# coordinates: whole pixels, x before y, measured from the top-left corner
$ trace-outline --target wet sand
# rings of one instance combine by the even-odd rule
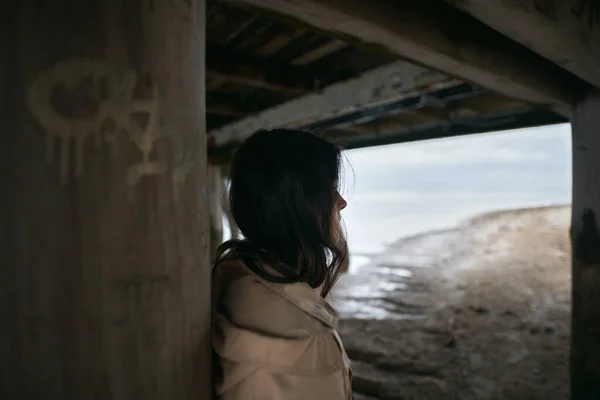
[[[569,207],[547,207],[486,214],[467,221],[456,228],[403,239],[392,245],[382,254],[372,258],[368,264],[342,277],[333,293],[333,302],[341,313],[340,333],[354,368],[354,392],[357,400],[436,399],[568,399],[568,345],[570,298],[570,245],[568,237],[570,211]]]

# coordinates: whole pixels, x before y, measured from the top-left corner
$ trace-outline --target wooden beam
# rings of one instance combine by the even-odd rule
[[[264,73],[256,73],[249,76],[245,74],[243,75],[238,72],[224,72],[213,69],[206,71],[206,77],[212,78],[257,88],[261,88],[277,92],[285,92],[302,95],[311,91],[311,90],[305,87],[301,87],[289,86],[286,82],[276,83],[273,80],[264,78]]]
[[[276,91],[280,91],[298,95],[308,93],[318,89],[318,80],[316,76],[308,74],[306,69],[276,62],[265,57],[260,57],[246,52],[232,51],[220,46],[210,45],[207,48],[207,69],[206,76],[211,78],[225,80],[245,85]]]
[[[431,121],[418,126],[406,127],[401,127],[395,131],[371,132],[353,134],[326,132],[325,137],[339,143],[348,149],[358,148],[435,139],[450,137],[524,128],[534,126],[541,126],[569,122],[564,118],[550,111],[528,109],[530,110],[521,109],[483,115],[467,116],[459,116],[448,122]]]
[[[600,175],[600,92],[595,92],[580,103],[575,110],[572,122],[573,180],[572,219],[571,235],[572,245],[572,300],[570,369],[571,381],[571,400],[600,399],[600,233],[598,225],[600,218],[600,187],[598,179]]]
[[[349,46],[346,42],[339,40],[331,40],[323,45],[295,59],[290,63],[293,65],[307,65],[326,56]]]
[[[9,3],[0,15],[2,67],[2,115],[0,119],[0,374],[0,399],[78,400],[93,399],[195,400],[212,398],[211,294],[206,187],[205,83],[205,0],[138,2],[126,0],[23,0]],[[134,119],[141,116],[148,122],[141,127]],[[113,130],[102,129],[112,120]]]
[[[371,122],[383,117],[387,117],[396,115],[401,116],[420,114],[422,116],[430,115],[425,113],[421,113],[422,110],[433,110],[432,101],[427,98],[433,98],[443,103],[453,102],[459,99],[476,97],[482,94],[485,90],[472,84],[459,81],[451,81],[446,83],[440,84],[405,95],[400,97],[396,100],[373,105],[367,104],[357,109],[347,111],[343,110],[335,115],[325,115],[317,121],[309,123],[303,123],[298,126],[304,129],[325,131],[357,124],[363,124]],[[440,120],[439,116],[434,119]]]
[[[206,94],[207,104],[207,113],[214,115],[229,116],[239,118],[251,116],[276,105],[290,97],[283,96],[279,93],[274,93],[270,96],[266,97],[262,97],[253,93],[245,93],[241,91],[234,91],[230,88],[223,88],[218,91],[208,91]],[[208,110],[215,112],[211,114]]]
[[[306,33],[306,29],[302,28],[295,28],[280,34],[274,37],[265,44],[256,50],[256,54],[263,56],[267,56],[271,55],[275,53],[284,47],[292,41],[300,37]]]
[[[600,2],[593,0],[548,1],[497,0],[446,0],[447,2],[480,20],[501,33],[529,48],[595,86],[600,88]]]
[[[300,24],[304,24],[372,50],[396,54],[445,73],[476,83],[512,97],[551,107],[567,117],[570,113],[576,94],[586,89],[586,85],[578,78],[523,46],[511,40],[483,23],[440,0],[415,1],[411,0],[372,0],[368,2],[355,0],[228,0],[240,5],[249,7],[266,14]]]
[[[528,104],[519,100],[504,97],[494,93],[489,93],[489,94],[480,96],[475,99],[469,99],[459,100],[456,105],[459,107],[466,107],[476,111],[479,113],[486,113],[510,109],[516,109],[528,107]]]
[[[368,136],[369,135],[374,136],[388,132],[397,132],[410,127],[404,123],[398,115],[393,117],[383,118],[367,124],[349,126],[339,130],[334,130],[326,132],[327,136],[331,134],[335,136],[339,134]]]
[[[206,111],[207,114],[211,114],[232,117],[241,118],[245,117],[249,114],[248,113],[233,109],[223,106],[207,106]]]
[[[393,63],[368,71],[357,78],[331,85],[319,93],[309,94],[276,106],[218,129],[209,132],[209,136],[214,139],[216,146],[222,146],[241,141],[258,129],[277,126],[296,127],[304,127],[330,118],[337,117],[350,113],[400,100],[419,92],[457,85],[457,81],[445,75],[402,61],[398,61]]]

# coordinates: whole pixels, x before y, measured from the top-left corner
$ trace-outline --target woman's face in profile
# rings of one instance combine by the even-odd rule
[[[339,240],[339,232],[341,220],[341,211],[346,208],[347,204],[346,200],[341,196],[339,192],[336,192],[332,222],[332,233],[334,236],[335,241]]]

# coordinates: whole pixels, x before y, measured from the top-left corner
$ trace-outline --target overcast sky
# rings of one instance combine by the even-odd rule
[[[359,252],[372,252],[382,244],[406,235],[451,225],[468,216],[491,210],[550,204],[570,203],[571,168],[570,125],[564,125],[485,134],[351,150],[346,153],[352,170],[347,173],[345,196],[350,204],[344,214],[352,248]]]

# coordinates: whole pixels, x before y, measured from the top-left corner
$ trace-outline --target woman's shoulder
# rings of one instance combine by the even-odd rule
[[[235,272],[229,271],[235,278],[226,280],[221,292],[218,311],[215,315],[213,337],[213,347],[220,360],[223,376],[217,387],[224,391],[240,386],[238,381],[248,379],[244,377],[250,374],[256,379],[259,372],[266,375],[261,380],[271,382],[272,377],[290,375],[294,377],[294,382],[302,376],[314,384],[320,378],[335,391],[343,389],[348,367],[348,362],[336,331],[297,305],[293,297],[297,294],[286,285],[280,286],[267,284],[251,273]],[[319,398],[339,398],[339,395]],[[304,290],[299,283],[298,291]],[[289,382],[283,386],[289,387]]]
[[[229,399],[259,398],[264,399],[286,398],[293,399],[347,399],[350,385],[349,364],[342,349],[338,346],[333,334],[321,334],[308,337],[295,339],[275,337],[241,328],[232,324],[221,315],[217,315],[217,328],[213,336],[213,348],[219,360],[215,382],[217,394]]]
[[[231,322],[237,326],[271,336],[290,338],[308,337],[312,335],[331,331],[328,327],[301,308],[291,299],[286,294],[285,286],[303,285],[299,283],[284,284],[267,284],[263,281],[236,263],[222,266],[227,269],[228,278],[214,283],[221,286],[218,310],[226,316]]]
[[[237,325],[222,314],[217,314],[215,322],[216,326],[213,337],[213,347],[216,353],[221,359],[239,365],[252,366],[276,373],[316,376],[320,374],[331,373],[346,368],[345,354],[335,332],[314,333],[308,336],[294,337],[268,334],[268,332],[251,329]]]

